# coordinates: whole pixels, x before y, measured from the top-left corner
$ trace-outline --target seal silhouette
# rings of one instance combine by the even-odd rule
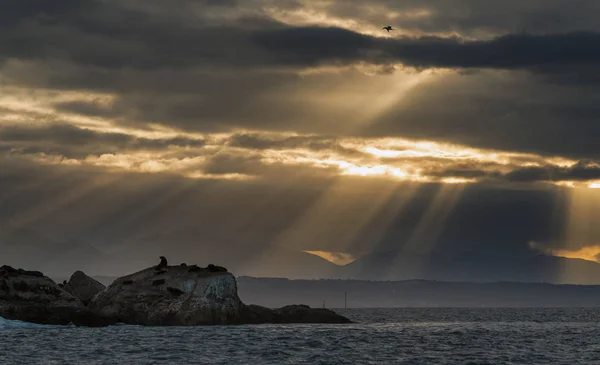
[[[168,264],[167,260],[164,256],[160,256],[160,262],[157,266],[156,269],[161,269],[166,268]]]

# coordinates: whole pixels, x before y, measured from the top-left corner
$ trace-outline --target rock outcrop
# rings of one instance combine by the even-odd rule
[[[237,294],[236,278],[223,267],[212,265],[204,269],[196,265],[184,266],[172,266],[152,267],[116,280],[107,288],[78,270],[62,287],[39,272],[16,269],[6,266],[0,267],[0,317],[34,323],[63,325],[71,323],[82,326],[104,326],[114,324],[118,322],[135,325],[172,326],[285,323],[352,323],[348,319],[329,310],[319,308],[315,309],[302,305],[293,305],[274,310],[259,306],[243,304]]]
[[[0,269],[0,317],[7,319],[43,324],[65,325],[70,324],[81,326],[91,326],[96,327],[110,325],[116,323],[116,319],[110,319],[94,313],[84,306],[80,300],[61,288],[53,281],[39,272],[16,269],[3,265]]]
[[[226,271],[205,269],[195,266],[173,266],[161,267],[159,271],[154,267],[117,279],[105,290],[94,297],[89,305],[90,309],[104,316],[117,318],[120,322],[138,325],[222,325],[239,323],[243,305],[237,294],[236,278]]]
[[[88,276],[81,271],[76,271],[71,277],[67,283],[63,284],[63,289],[74,296],[78,298],[82,301],[84,305],[87,305],[95,295],[101,292],[107,288],[104,285],[92,278]]]
[[[328,309],[322,308],[314,308],[304,305],[290,305],[274,310],[260,306],[254,305],[247,305],[242,309],[242,313],[240,317],[240,323],[245,324],[265,324],[269,323],[278,324],[291,324],[295,323],[318,324],[343,324],[352,323],[349,319],[334,312]]]

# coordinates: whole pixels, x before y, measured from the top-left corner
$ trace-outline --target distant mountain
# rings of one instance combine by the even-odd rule
[[[422,280],[400,281],[315,280],[297,280],[265,278],[238,277],[238,293],[244,302],[276,308],[289,303],[301,303],[316,307],[324,305],[329,308],[344,308],[345,297],[349,308],[431,307],[600,307],[600,286],[558,285],[550,284],[505,282],[489,283],[470,283],[427,281]]]
[[[163,236],[158,235],[114,242],[111,247],[112,252],[101,252],[84,239],[61,241],[50,239],[34,230],[5,224],[0,226],[0,264],[39,270],[51,275],[68,276],[78,269],[92,275],[119,276],[134,272],[158,262],[158,256],[167,256],[170,264],[191,263],[205,266],[211,263],[227,267],[233,273],[240,276],[271,277],[281,277],[305,279],[408,280],[416,279],[467,282],[494,282],[498,281],[587,284],[600,284],[600,263],[543,255],[533,252],[522,251],[513,255],[497,255],[492,253],[463,251],[451,252],[434,251],[427,254],[408,251],[390,251],[370,253],[345,266],[338,266],[316,255],[275,246],[263,246],[255,244],[261,237],[247,237],[234,233],[209,236],[204,235],[200,242],[193,237],[193,231],[165,232]]]
[[[535,253],[520,253],[513,256],[500,256],[484,253],[466,252],[421,254],[412,252],[400,251],[370,253],[341,268],[339,277],[346,279],[381,280],[407,280],[418,279],[475,282],[490,282],[503,281],[524,282],[557,283],[600,284],[600,264],[590,261],[543,255]]]

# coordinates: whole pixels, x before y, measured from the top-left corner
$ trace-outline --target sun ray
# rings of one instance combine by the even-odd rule
[[[118,180],[117,175],[107,174],[85,185],[81,185],[63,193],[52,197],[24,211],[19,212],[12,216],[10,220],[17,226],[26,226],[42,219],[56,212],[72,203],[77,201],[88,195],[92,194],[98,190],[108,186]]]
[[[459,201],[464,191],[465,186],[461,184],[442,184],[439,188],[435,195],[431,200],[428,207],[420,218],[418,224],[413,228],[412,232],[388,269],[387,278],[394,278],[394,272],[396,268],[401,263],[403,253],[417,254],[423,260],[419,262],[412,262],[413,270],[413,274],[417,277],[424,269],[428,256],[434,248],[445,226],[447,220],[456,205]]]
[[[306,251],[335,252],[339,255],[350,255],[348,251],[352,248],[358,238],[365,236],[363,231],[368,225],[371,240],[368,242],[361,239],[361,250],[367,252],[377,243],[376,239],[384,234],[376,235],[373,228],[383,231],[392,218],[378,225],[373,225],[373,219],[379,216],[381,212],[401,186],[408,186],[408,183],[396,183],[391,181],[366,184],[342,177],[334,180],[311,205],[274,239],[272,246],[292,250],[298,252]],[[397,199],[396,210],[401,209],[402,204],[408,199]],[[410,191],[415,191],[409,187],[405,191],[405,195],[410,196]],[[267,250],[261,254],[265,257],[270,253]]]
[[[600,218],[600,190],[582,187],[564,188],[559,193],[565,199],[557,199],[558,203],[563,205],[564,215],[561,220],[563,225],[563,229],[556,242],[550,242],[551,247],[537,243],[532,243],[532,247],[550,255],[567,258],[600,262],[600,227],[597,223]],[[581,271],[579,267],[571,262],[561,261],[556,270],[556,281],[562,283],[585,282],[590,279],[586,273]]]

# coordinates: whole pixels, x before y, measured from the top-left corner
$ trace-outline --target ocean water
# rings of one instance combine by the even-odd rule
[[[120,325],[101,329],[35,325],[0,319],[0,364],[111,364],[369,364],[600,364],[600,309],[375,309],[337,310],[358,323],[347,325],[278,325],[203,327],[145,327]]]

